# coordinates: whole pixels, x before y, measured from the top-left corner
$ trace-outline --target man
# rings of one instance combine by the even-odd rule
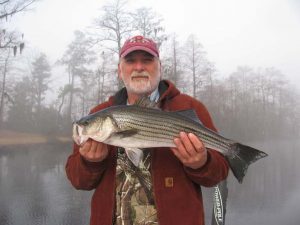
[[[227,177],[228,171],[228,165],[223,156],[214,150],[205,148],[201,140],[193,134],[181,132],[174,140],[176,148],[156,148],[144,150],[136,150],[136,154],[140,155],[140,161],[134,162],[126,150],[90,140],[82,146],[74,145],[73,153],[68,159],[66,167],[67,176],[75,188],[85,190],[95,189],[91,205],[90,225],[107,225],[120,224],[129,225],[133,224],[186,225],[204,225],[204,213],[200,185],[212,187]],[[172,111],[190,109],[194,109],[201,122],[210,129],[216,130],[209,114],[204,105],[191,97],[181,93],[170,81],[161,80],[161,66],[158,49],[155,43],[151,40],[141,36],[135,36],[125,42],[120,52],[120,59],[118,67],[118,76],[124,83],[125,87],[118,92],[107,101],[95,107],[91,112],[95,112],[113,105],[126,104],[133,104],[142,96],[148,95],[152,101],[156,101],[162,110]]]

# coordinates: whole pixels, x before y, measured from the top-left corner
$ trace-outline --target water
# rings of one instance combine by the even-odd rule
[[[0,224],[3,225],[35,225],[42,224],[52,225],[64,224],[77,225],[88,224],[89,220],[89,214],[90,192],[78,191],[73,188],[69,183],[66,177],[64,169],[64,165],[70,150],[68,145],[38,145],[14,147],[5,148],[0,146]]]
[[[7,225],[76,225],[89,224],[91,192],[75,190],[70,184],[66,177],[64,168],[66,160],[71,151],[71,144],[54,144],[47,144],[0,147],[0,225]],[[251,225],[255,224],[266,225],[300,225],[300,183],[299,174],[300,168],[299,159],[300,153],[299,142],[281,141],[282,142],[258,143],[253,145],[267,151],[270,156],[251,165],[243,183],[239,184],[231,174],[228,181],[229,193],[226,220],[227,225]],[[211,204],[210,189],[205,189],[206,219],[206,224],[210,224],[211,216]]]
[[[268,157],[260,160],[250,166],[242,184],[238,183],[231,173],[228,180],[228,188],[229,190],[227,204],[226,224],[231,225],[251,225],[255,224],[266,225],[300,225],[300,181],[299,177],[300,165],[299,161],[300,155],[300,141],[284,141],[276,141],[260,143],[248,143],[248,144],[264,151],[270,155]],[[211,218],[211,208],[210,204],[211,198],[209,189],[204,189],[207,216],[206,217],[206,224],[210,224]]]

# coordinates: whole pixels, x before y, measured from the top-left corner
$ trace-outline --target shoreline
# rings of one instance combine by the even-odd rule
[[[71,137],[64,137],[49,135],[49,136],[37,134],[8,131],[2,131],[4,130],[0,131],[0,146],[22,145],[40,144],[53,143],[66,143],[70,142],[71,144],[72,140]]]

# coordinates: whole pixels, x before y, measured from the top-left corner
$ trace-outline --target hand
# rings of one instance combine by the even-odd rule
[[[97,142],[91,139],[90,139],[78,149],[83,158],[91,162],[99,162],[103,160],[107,157],[108,153],[108,149],[107,145],[103,143]]]
[[[180,132],[179,137],[174,139],[174,144],[175,142],[176,147],[172,148],[171,149],[175,155],[185,166],[195,169],[201,168],[206,162],[207,160],[207,150],[200,139],[195,135],[191,133],[187,134],[184,132]]]

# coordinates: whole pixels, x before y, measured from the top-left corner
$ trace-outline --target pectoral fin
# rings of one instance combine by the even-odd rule
[[[125,151],[127,155],[130,160],[136,167],[139,166],[139,165],[143,158],[143,151],[139,149],[135,148],[126,148]]]

